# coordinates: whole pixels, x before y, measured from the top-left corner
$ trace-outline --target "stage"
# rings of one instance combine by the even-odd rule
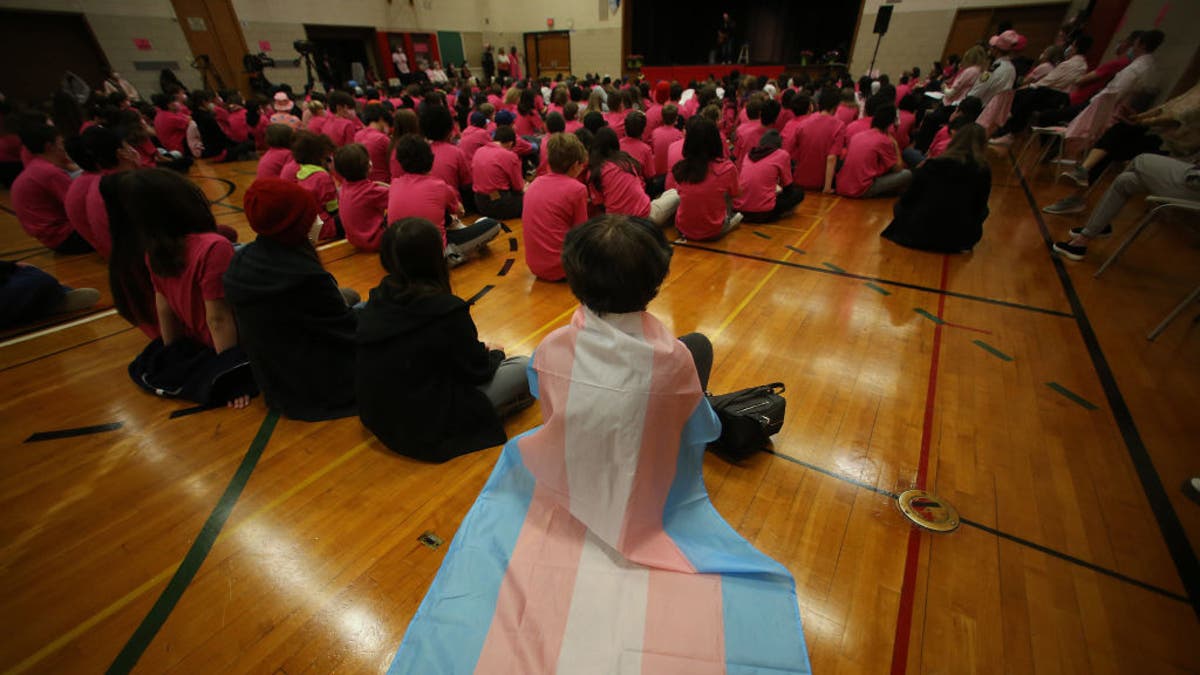
[[[822,75],[830,68],[841,70],[846,68],[846,64],[757,64],[753,65],[737,64],[702,64],[696,65],[642,66],[641,73],[649,82],[656,82],[660,80],[677,81],[685,85],[689,82],[705,80],[711,75],[717,78],[723,78],[735,70],[744,75],[778,77],[784,73],[791,77],[805,72],[811,77]]]

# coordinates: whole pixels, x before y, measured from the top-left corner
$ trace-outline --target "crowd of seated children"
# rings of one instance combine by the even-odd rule
[[[294,133],[291,127],[282,124],[268,125],[265,136],[267,150],[260,156],[256,170],[256,178],[272,177],[277,178],[281,177],[284,167],[292,157],[291,149]]]
[[[190,102],[191,117],[199,134],[200,149],[199,158],[220,162],[240,161],[254,157],[255,144],[253,140],[242,139],[240,142],[230,138],[226,132],[228,114],[223,107],[217,106],[211,93],[203,90],[197,90],[191,93]],[[220,123],[216,111],[221,111],[226,117],[225,129]]]
[[[897,142],[888,132],[896,121],[896,110],[892,105],[886,105],[877,110],[871,120],[870,129],[854,136],[847,141],[844,163],[837,173],[836,188],[838,194],[845,197],[872,197],[893,195],[902,192],[911,181],[912,174],[904,165]]]
[[[477,210],[482,215],[502,220],[520,217],[525,186],[520,159],[515,151],[517,137],[511,126],[498,126],[494,133],[492,141],[479,147],[475,152],[472,161],[472,182]]]
[[[365,125],[354,134],[354,143],[363,146],[368,154],[370,162],[368,180],[387,183],[391,179],[389,155],[392,125],[391,116],[382,104],[374,103],[364,106],[362,120]]]
[[[782,149],[782,139],[778,131],[771,129],[762,135],[756,147],[749,151],[738,167],[740,194],[733,200],[733,207],[742,214],[746,222],[763,223],[776,221],[792,210],[804,199],[803,189],[793,184],[790,155]]]
[[[72,181],[64,199],[64,205],[71,227],[94,249],[107,260],[111,254],[112,247],[106,208],[99,187],[100,179],[105,175],[139,168],[140,160],[136,151],[121,139],[117,132],[101,126],[92,126],[70,142],[70,155],[83,172]]]

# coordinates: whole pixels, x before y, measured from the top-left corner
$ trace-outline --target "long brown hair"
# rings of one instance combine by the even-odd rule
[[[411,217],[393,222],[383,234],[380,250],[381,263],[388,275],[381,284],[381,290],[395,301],[404,302],[421,296],[452,293],[448,268],[445,260],[441,233],[438,227],[426,219]]]
[[[949,144],[946,149],[939,157],[956,161],[966,164],[974,164],[986,167],[988,163],[986,151],[987,134],[983,127],[974,123],[968,123],[955,131]]]

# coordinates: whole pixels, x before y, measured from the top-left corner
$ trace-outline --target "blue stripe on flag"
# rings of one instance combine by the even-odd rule
[[[498,594],[533,494],[534,478],[523,464],[517,444],[522,435],[507,442],[491,476],[457,532],[440,569],[412,621],[389,671],[389,675],[409,674],[426,675],[437,673],[470,673],[474,670],[495,612]],[[453,617],[457,625],[444,626],[445,617]],[[479,547],[480,542],[495,545],[487,548]]]

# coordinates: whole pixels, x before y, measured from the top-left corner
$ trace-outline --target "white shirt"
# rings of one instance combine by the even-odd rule
[[[410,72],[408,66],[406,54],[400,51],[398,51],[393,54],[393,61],[398,72],[402,74],[407,74]]]
[[[1116,74],[1113,78],[1100,93],[1117,93],[1119,103],[1136,93],[1153,91],[1157,83],[1157,63],[1153,58],[1152,54],[1143,54],[1135,59],[1127,66]]]
[[[1006,55],[996,60],[994,69],[987,73],[983,74],[973,87],[969,90],[968,95],[978,97],[985,106],[996,94],[1012,88],[1016,76],[1015,69],[1011,62],[1011,57]]]
[[[1043,77],[1035,83],[1035,86],[1052,88],[1066,93],[1087,71],[1088,67],[1085,57],[1081,54],[1076,54],[1065,60],[1059,64]]]

